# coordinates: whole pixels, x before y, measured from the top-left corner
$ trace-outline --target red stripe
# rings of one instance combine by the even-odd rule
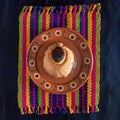
[[[74,6],[74,12],[72,14],[72,29],[75,30],[76,30],[76,14],[77,6]],[[76,92],[72,92],[72,104],[74,112],[75,114],[76,112],[76,110],[74,109],[76,106]]]
[[[22,33],[22,101],[23,106],[24,110],[26,107],[26,26],[27,12],[27,8],[23,15],[22,30],[23,28]]]
[[[94,61],[93,64],[92,77],[92,108],[93,106],[92,110],[94,113],[95,102],[96,88],[96,12],[93,12],[92,17],[92,47],[93,61]]]

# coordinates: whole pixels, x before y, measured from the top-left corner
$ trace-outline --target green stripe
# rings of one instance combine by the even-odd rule
[[[21,110],[22,113],[22,20],[23,22],[22,16],[25,9],[25,8],[24,6],[19,16],[19,48],[18,53],[19,51],[18,56],[19,54],[18,59],[18,105]]]
[[[42,14],[40,12],[38,19],[38,31],[39,33],[42,32]],[[38,106],[41,107],[42,105],[42,91],[39,87],[38,89]]]
[[[76,31],[80,33],[80,13],[77,13],[76,18]],[[79,107],[79,90],[77,90],[76,93],[76,106]]]
[[[76,31],[80,33],[80,16],[81,10],[81,6],[79,6],[79,11],[77,12],[76,19]],[[76,92],[76,106],[79,107],[80,105],[79,100],[80,102],[79,98],[80,100],[79,91],[78,89]]]
[[[80,32],[80,12],[78,12],[76,16],[76,28],[77,32],[81,33]]]
[[[97,39],[96,37],[96,63],[97,61],[96,66],[96,111],[99,111],[98,107],[99,101],[99,97],[100,85],[99,80],[100,82],[100,35],[101,23],[100,12],[97,12],[96,17],[96,21],[97,19],[96,24],[97,24],[96,35]]]
[[[42,32],[42,15],[44,14],[40,13],[38,19],[38,31],[39,33]]]

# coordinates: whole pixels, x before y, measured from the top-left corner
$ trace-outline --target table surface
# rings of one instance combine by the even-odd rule
[[[20,1],[14,0],[0,0],[0,120],[55,120],[119,120],[120,116],[120,77],[119,79],[120,71],[120,36],[120,32],[119,28],[120,24],[120,5],[120,0],[112,0],[108,2],[104,0],[63,0],[65,1],[59,0],[46,0],[46,2],[41,0],[18,0]],[[102,11],[101,9],[102,16],[102,20],[101,43],[101,83],[100,102],[99,106],[100,108],[100,112],[96,113],[87,114],[63,115],[44,115],[40,116],[34,115],[20,115],[19,110],[17,106],[17,78],[18,46],[18,14],[21,9],[23,5],[28,5],[32,4],[37,5],[46,5],[44,4],[51,5],[76,4],[81,3],[79,4],[86,3],[95,3],[99,1],[102,5]]]

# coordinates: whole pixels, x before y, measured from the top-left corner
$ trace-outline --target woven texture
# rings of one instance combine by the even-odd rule
[[[22,114],[30,114],[34,113],[41,114],[58,114],[56,113],[64,114],[69,112],[70,113],[84,113],[95,112],[99,111],[98,105],[99,103],[99,98],[100,84],[99,86],[100,78],[100,29],[101,25],[100,4],[96,4],[92,5],[84,5],[64,6],[60,6],[54,7],[56,6],[47,7],[33,6],[35,7],[29,6],[24,7],[19,16],[19,40],[18,73],[18,105]],[[29,77],[28,71],[26,65],[26,55],[28,47],[30,43],[37,34],[44,31],[55,27],[67,27],[71,29],[75,30],[84,36],[88,41],[88,43],[91,48],[93,55],[93,69],[91,74],[87,81],[80,89],[76,91],[71,93],[67,93],[66,95],[57,95],[48,93],[44,91],[37,87]]]

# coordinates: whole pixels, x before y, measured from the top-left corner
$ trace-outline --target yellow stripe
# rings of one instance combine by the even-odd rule
[[[72,29],[72,14],[73,6],[70,6],[69,9],[69,13],[67,13],[67,27],[71,29]],[[72,106],[72,99],[71,92],[70,92],[66,94],[67,100],[67,106],[69,109],[71,114],[72,112],[73,114],[73,109],[71,108]]]
[[[91,49],[92,47],[92,14],[89,10],[88,15],[88,43]],[[88,90],[87,88],[88,92],[87,97],[88,98],[87,105],[87,112],[89,112],[89,106],[91,106],[91,96],[92,98],[91,93],[91,91],[92,87],[91,89],[92,85],[92,77],[91,74],[89,78],[88,79],[87,85],[88,83]]]
[[[45,92],[45,109],[44,114],[48,114],[49,102],[49,93],[47,92]]]
[[[29,96],[30,92],[29,89],[30,91],[29,86],[30,81],[28,73],[28,68],[26,68],[26,102],[28,110],[28,113],[32,113],[32,112],[30,108],[30,94]],[[27,25],[26,23],[27,27],[26,25],[27,29],[27,33],[26,38],[27,38],[26,45],[26,50],[27,50],[30,43],[30,16],[32,8],[31,6],[29,9],[29,11],[27,15]]]
[[[50,27],[50,13],[49,12],[51,8],[52,10],[52,7],[48,7],[46,14],[46,29],[47,31]]]
[[[67,13],[67,27],[71,29],[72,29],[72,14],[73,6],[70,6],[69,9],[69,13]]]

